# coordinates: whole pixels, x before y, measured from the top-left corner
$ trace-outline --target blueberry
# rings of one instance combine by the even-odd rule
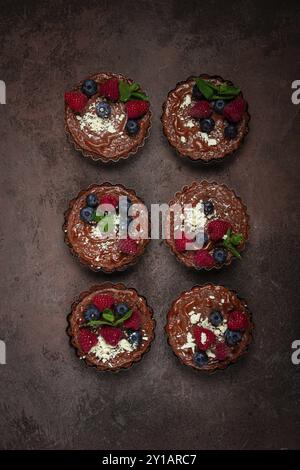
[[[218,247],[214,249],[213,254],[214,260],[218,263],[223,263],[226,261],[227,257],[227,250],[221,247]]]
[[[127,305],[123,303],[120,303],[115,306],[115,312],[116,312],[118,316],[122,317],[123,316],[127,313],[129,309]]]
[[[223,321],[223,317],[221,313],[219,311],[215,310],[216,311],[212,311],[210,315],[209,320],[212,325],[216,327],[220,325]]]
[[[234,139],[237,135],[238,131],[237,126],[233,124],[229,124],[229,125],[225,127],[224,132],[225,137],[229,139]]]
[[[87,206],[94,208],[98,206],[99,205],[99,201],[97,196],[95,194],[91,193],[86,198],[86,202]]]
[[[242,333],[238,331],[234,331],[227,329],[226,333],[225,334],[225,339],[228,345],[230,346],[234,346],[241,341],[242,335]]]
[[[222,114],[225,106],[225,101],[221,99],[219,99],[215,101],[214,106],[214,111],[219,114]]]
[[[83,208],[82,208],[80,212],[80,218],[85,222],[90,224],[93,223],[94,209],[88,206]]]
[[[192,98],[196,100],[201,100],[205,99],[205,98],[201,92],[200,91],[196,83],[193,87],[192,94]]]
[[[126,126],[127,133],[130,135],[136,135],[139,130],[139,125],[137,121],[131,119],[127,121]]]
[[[110,117],[111,113],[111,108],[110,104],[105,101],[101,102],[98,102],[96,105],[96,113],[98,117],[106,119]]]
[[[204,213],[206,216],[212,214],[214,211],[214,206],[212,202],[208,200],[209,201],[204,201],[203,204],[204,209]]]
[[[94,80],[88,79],[84,81],[82,85],[81,90],[86,96],[90,97],[95,94],[97,93],[97,84]]]
[[[138,331],[133,331],[129,333],[128,338],[128,340],[133,346],[137,346],[141,343],[142,339],[142,334],[140,330],[136,330]]]
[[[93,305],[90,305],[86,310],[84,313],[84,317],[86,321],[88,321],[99,320],[101,315],[100,311]]]
[[[201,367],[207,364],[208,360],[208,357],[206,353],[202,351],[199,351],[194,354],[194,363],[199,367]]]
[[[215,121],[212,119],[210,118],[200,119],[200,127],[202,132],[209,133],[213,130],[215,126]]]

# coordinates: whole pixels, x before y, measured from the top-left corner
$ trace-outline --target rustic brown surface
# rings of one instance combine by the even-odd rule
[[[0,78],[7,83],[7,104],[0,107],[1,141],[1,311],[0,336],[7,344],[7,365],[0,366],[0,447],[36,449],[118,448],[300,448],[300,368],[291,364],[291,342],[300,337],[298,285],[300,274],[299,251],[299,108],[291,103],[291,82],[300,78],[299,55],[299,29],[300,11],[296,2],[231,1],[225,4],[214,1],[93,1],[85,2],[1,2],[0,36],[1,40]],[[234,188],[247,204],[252,226],[250,242],[241,262],[221,271],[199,274],[180,265],[161,242],[151,242],[145,255],[131,271],[109,276],[109,280],[124,282],[146,296],[157,320],[156,339],[149,354],[130,370],[114,375],[98,374],[78,360],[68,343],[66,318],[73,298],[84,289],[108,277],[87,271],[74,260],[64,245],[61,227],[68,200],[90,184],[108,180],[134,188],[147,203],[167,201],[184,185],[201,178],[219,180]],[[110,70],[123,73],[141,83],[152,97],[153,125],[150,139],[141,153],[124,162],[109,166],[93,164],[76,153],[65,137],[63,116],[63,92],[89,74],[100,70]],[[208,167],[198,166],[175,155],[163,138],[160,120],[161,106],[169,90],[179,81],[193,73],[217,74],[232,80],[243,89],[252,117],[249,134],[239,155],[218,166]],[[181,291],[207,281],[225,284],[247,299],[256,324],[256,340],[247,357],[227,370],[208,377],[180,365],[168,346],[163,331],[168,307]]]

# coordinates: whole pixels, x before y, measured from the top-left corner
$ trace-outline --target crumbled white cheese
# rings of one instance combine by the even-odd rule
[[[201,132],[200,131],[200,135],[203,140],[209,145],[207,146],[212,146],[217,145],[217,140],[213,138],[210,138],[207,133]]]
[[[205,344],[205,343],[207,339],[207,335],[203,332],[201,334],[201,344]]]
[[[180,348],[183,349],[192,349],[193,353],[195,351],[196,345],[194,341],[194,339],[191,333],[189,331],[187,334],[187,342]]]
[[[185,143],[186,142],[186,138],[183,136],[180,137],[181,142]]]
[[[191,95],[189,94],[187,94],[184,98],[180,106],[181,109],[183,109],[187,107],[191,104]]]
[[[185,125],[186,125],[187,128],[191,128],[195,126],[195,122],[192,120],[188,120]]]
[[[91,348],[90,353],[95,355],[99,359],[103,362],[106,362],[118,355],[120,353],[125,351],[130,352],[136,348],[132,345],[125,339],[120,340],[117,346],[112,346],[106,343],[103,337],[99,335],[97,344]]]
[[[192,324],[197,324],[199,321],[200,317],[200,313],[195,314],[194,312],[190,317],[190,320]]]

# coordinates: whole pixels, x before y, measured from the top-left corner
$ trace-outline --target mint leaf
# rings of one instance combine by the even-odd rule
[[[96,328],[102,325],[110,325],[113,323],[103,320],[93,320],[88,322],[84,325],[82,326],[87,326],[92,328]]]
[[[131,310],[129,310],[124,316],[114,322],[113,325],[116,326],[122,323],[126,320],[130,318],[132,314],[133,311]]]
[[[111,309],[106,308],[102,313],[102,316],[104,320],[106,320],[111,323],[114,322],[115,317]]]
[[[96,222],[100,222],[103,218],[105,216],[96,214],[96,212],[94,212],[92,219],[92,220]]]
[[[149,101],[149,97],[145,94],[141,92],[135,91],[134,90],[131,94],[131,97],[136,97],[134,98],[140,99],[145,101]]]
[[[240,254],[233,245],[231,245],[231,244],[227,246],[228,250],[231,251],[232,254],[239,259],[241,259],[241,255]]]
[[[119,81],[119,85],[120,101],[125,102],[129,99],[131,94],[131,90],[130,86],[127,82],[123,81]]]
[[[140,85],[136,83],[133,83],[129,85],[131,93],[140,89]]]
[[[231,243],[236,246],[237,246],[244,241],[244,238],[242,234],[233,234],[231,237]]]
[[[219,93],[220,95],[224,95],[237,96],[240,92],[240,88],[228,85],[225,83],[224,83],[220,85],[219,89]]]
[[[214,94],[214,90],[209,82],[200,78],[195,78],[196,83],[199,90],[204,96],[206,99],[210,100]]]

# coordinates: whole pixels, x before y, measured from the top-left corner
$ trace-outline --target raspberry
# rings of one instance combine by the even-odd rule
[[[119,328],[107,325],[106,327],[106,325],[101,328],[99,332],[102,337],[104,338],[105,342],[112,346],[116,346],[122,337],[123,335],[122,331]]]
[[[111,295],[107,294],[97,294],[93,299],[92,304],[97,307],[100,312],[101,312],[107,308],[111,308],[114,305],[115,301],[113,297]]]
[[[228,357],[230,353],[230,349],[225,343],[219,342],[218,342],[216,346],[216,351],[215,349],[216,357],[219,361],[223,361],[224,360]]]
[[[239,97],[228,103],[224,108],[223,113],[224,117],[230,121],[231,122],[236,123],[240,121],[241,120],[246,109],[246,102],[243,98]]]
[[[84,108],[86,105],[88,101],[88,99],[86,95],[79,91],[71,91],[65,93],[65,101],[73,111],[77,112],[81,112]]]
[[[125,103],[125,109],[129,120],[130,119],[136,119],[141,117],[147,113],[149,109],[149,102],[144,100],[131,100]]]
[[[195,340],[197,345],[200,350],[205,351],[209,348],[214,344],[215,344],[216,338],[215,334],[210,330],[199,326],[195,326],[193,332],[194,332]]]
[[[214,266],[215,263],[213,258],[212,255],[206,250],[202,249],[197,251],[196,250],[194,257],[194,262],[196,266],[201,268],[204,267],[210,267]]]
[[[210,240],[215,241],[217,241],[223,238],[223,237],[231,227],[231,225],[229,222],[222,220],[214,220],[208,223],[207,230]]]
[[[118,79],[114,78],[110,79],[109,79],[103,83],[101,83],[99,87],[99,91],[100,95],[105,97],[109,100],[114,102],[118,100],[119,98],[119,83]]]
[[[184,233],[183,232],[181,238],[176,238],[175,241],[175,247],[178,252],[181,253],[185,251],[186,251],[186,244],[189,240],[186,238]]]
[[[140,320],[140,312],[137,310],[135,310],[129,319],[125,320],[124,325],[124,326],[126,329],[137,330],[140,328],[141,321]]]
[[[245,330],[248,326],[249,322],[247,317],[244,312],[238,311],[233,311],[229,313],[228,321],[227,324],[229,329],[235,331],[241,331]]]
[[[98,341],[98,339],[97,335],[87,328],[81,328],[79,331],[79,336],[78,338],[79,344],[81,348],[84,353],[88,353],[92,347],[96,345]]]
[[[201,100],[191,107],[189,111],[190,116],[197,119],[204,118],[209,118],[213,112],[211,107],[209,103],[205,100]]]
[[[116,209],[118,205],[118,199],[117,197],[113,195],[108,194],[103,196],[100,199],[100,204],[105,204],[114,206]]]
[[[136,254],[138,250],[138,246],[137,241],[130,238],[126,238],[128,239],[121,239],[119,242],[119,250],[123,253],[131,255],[135,255]]]

